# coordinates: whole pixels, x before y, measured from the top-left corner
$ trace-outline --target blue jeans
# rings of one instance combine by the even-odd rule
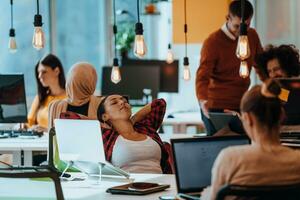
[[[203,113],[202,108],[200,108],[201,116],[203,122],[206,130],[207,135],[210,136],[214,135],[217,132],[213,124],[210,119],[206,117]]]

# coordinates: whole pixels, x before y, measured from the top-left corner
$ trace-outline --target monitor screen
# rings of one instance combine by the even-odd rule
[[[148,67],[142,66],[136,66],[134,67],[120,67],[121,75],[122,79],[118,84],[114,84],[111,80],[111,71],[112,67],[102,67],[102,95],[107,95],[116,94],[125,95],[129,96],[129,100],[130,104],[137,105],[143,105],[147,103],[144,99],[145,97],[144,93],[146,88],[151,90],[151,95],[153,99],[157,98],[157,95],[159,91],[160,81],[159,76],[160,70],[159,66]]]
[[[277,79],[280,83],[282,87],[288,91],[288,95],[287,102],[286,101],[283,105],[285,112],[286,117],[284,121],[283,122],[284,125],[299,125],[300,123],[300,97],[300,79],[298,78],[280,78],[282,79]]]
[[[27,114],[26,99],[24,81],[24,76],[21,74],[8,75],[0,74],[0,123],[23,123],[27,122]]]
[[[225,148],[231,146],[238,145],[249,144],[249,139],[246,137],[237,136],[231,137],[213,137],[181,139],[176,139],[172,140],[172,144],[175,161],[176,177],[178,192],[198,192],[205,187],[209,186],[211,182],[211,172],[213,164],[220,151]]]
[[[179,68],[179,62],[178,60],[174,60],[174,62],[170,64],[166,63],[166,61],[164,60],[144,60],[124,59],[126,60],[122,60],[122,65],[123,67],[142,66],[149,66],[147,67],[156,66],[160,66],[160,88],[159,92],[178,92],[178,88],[179,74],[178,70]]]

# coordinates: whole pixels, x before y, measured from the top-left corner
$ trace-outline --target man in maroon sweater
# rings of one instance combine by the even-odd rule
[[[214,111],[221,112],[225,109],[234,110],[239,110],[240,101],[244,93],[248,88],[250,84],[250,80],[249,77],[243,78],[239,76],[239,67],[241,62],[235,53],[237,47],[241,17],[241,0],[235,0],[230,3],[228,15],[226,17],[226,23],[218,30],[210,34],[208,38],[204,42],[202,47],[200,65],[197,71],[196,80],[196,94],[200,105],[202,118],[206,127],[207,133],[210,135],[214,134],[216,130],[210,120],[208,114],[209,111]],[[245,3],[245,10],[244,14],[246,23],[248,27],[248,36],[251,54],[247,60],[249,72],[254,65],[254,59],[256,54],[262,52],[262,47],[258,35],[254,29],[249,27],[253,14],[253,8],[250,2],[246,0]]]

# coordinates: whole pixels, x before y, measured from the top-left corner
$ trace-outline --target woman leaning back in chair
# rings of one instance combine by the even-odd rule
[[[226,184],[245,185],[245,186],[276,185],[286,185],[300,182],[300,151],[282,146],[280,142],[279,131],[283,110],[278,96],[280,92],[280,87],[276,81],[269,79],[261,86],[255,86],[244,94],[241,103],[242,120],[244,128],[251,140],[251,145],[236,146],[227,148],[221,151],[214,164],[212,171],[212,183],[211,187],[204,190],[201,199],[215,199],[216,194],[221,187]]]
[[[98,113],[98,118],[102,123],[102,134],[106,156],[106,159],[116,166],[126,171],[133,173],[172,173],[171,166],[168,160],[168,153],[156,130],[161,126],[165,112],[166,102],[162,99],[157,99],[144,107],[131,118],[131,107],[125,97],[118,95],[111,95],[104,98],[99,106]]]

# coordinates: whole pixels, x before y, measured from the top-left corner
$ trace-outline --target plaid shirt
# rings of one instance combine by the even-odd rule
[[[134,124],[134,129],[139,133],[144,134],[148,136],[158,143],[161,148],[161,162],[160,162],[163,173],[169,174],[172,173],[171,165],[168,161],[169,156],[167,151],[157,132],[158,128],[161,126],[164,116],[166,108],[166,104],[165,100],[161,99],[155,99],[151,104],[151,112],[142,120]],[[113,129],[109,129],[102,127],[101,126],[102,132],[102,136],[104,145],[106,160],[111,162],[113,149],[115,143],[117,138],[119,135],[119,133]]]

